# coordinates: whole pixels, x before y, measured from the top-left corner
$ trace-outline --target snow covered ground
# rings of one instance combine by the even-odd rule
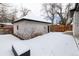
[[[76,42],[78,48],[79,50],[79,37],[75,37],[74,35],[74,38]]]
[[[20,49],[29,48],[31,51],[31,56],[61,56],[59,55],[64,56],[62,55],[67,56],[75,56],[79,55],[79,51],[74,40],[73,36],[69,35],[59,32],[50,32],[50,33],[40,36],[37,37],[29,40],[20,40],[12,35],[8,34],[9,35],[0,35],[0,55],[5,56],[13,56],[13,53],[11,49],[12,49],[12,45],[14,45],[18,47],[17,49],[18,49],[22,48]]]
[[[20,40],[12,35],[8,34],[6,35],[0,35],[0,56],[12,56],[13,54],[12,50],[11,52],[13,42],[15,42],[16,40],[16,42]]]

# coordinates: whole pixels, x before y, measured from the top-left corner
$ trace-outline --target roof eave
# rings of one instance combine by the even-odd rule
[[[27,20],[24,18],[13,22],[13,24],[18,22],[26,20],[24,21],[31,21],[43,23],[51,24],[53,24],[49,22],[45,22],[39,21],[31,20],[27,19]]]

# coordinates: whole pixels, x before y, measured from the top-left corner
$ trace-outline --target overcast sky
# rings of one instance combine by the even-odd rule
[[[30,10],[32,11],[30,12],[40,15],[38,14],[43,15],[40,13],[42,13],[41,9],[42,11],[42,4],[44,3],[12,3],[12,5],[18,9],[19,11],[21,7],[24,7],[29,9]],[[65,5],[68,3],[63,3],[63,11],[65,9]]]
[[[30,13],[39,14],[37,15],[41,14],[42,4],[43,3],[12,3],[12,5],[18,9],[19,11],[21,7],[27,8],[28,9],[32,11],[28,13]]]
[[[20,11],[20,9],[22,7],[26,8],[32,11],[31,12],[29,12],[29,15],[30,13],[33,13],[34,15],[36,15],[36,16],[38,15],[39,17],[38,17],[39,18],[40,16],[42,17],[45,18],[44,16],[41,15],[44,15],[43,12],[41,11],[43,6],[42,5],[43,3],[10,3],[16,8]],[[63,11],[64,11],[65,7],[68,3],[62,3],[63,6]],[[56,19],[55,19],[55,23],[56,23],[56,20],[58,22],[61,19],[57,16],[57,17],[55,17]],[[21,13],[19,13],[17,14],[18,18],[20,18],[20,15]],[[32,16],[33,17],[33,16]],[[35,16],[34,17],[35,17]],[[57,20],[58,20],[58,21]]]
[[[7,3],[5,2],[10,3],[79,3],[79,0],[0,0],[0,3]]]

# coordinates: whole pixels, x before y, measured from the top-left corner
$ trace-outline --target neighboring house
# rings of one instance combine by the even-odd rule
[[[75,36],[79,36],[79,3],[76,3],[74,8],[70,10],[71,14],[71,17],[73,17],[73,35]]]
[[[34,16],[36,15],[28,15],[18,20],[14,21],[13,25],[14,23],[14,34],[24,39],[27,39],[35,37],[39,35],[44,34],[49,32],[49,26],[47,25],[51,24],[51,22],[42,18],[37,16],[38,15]]]
[[[0,34],[10,34],[11,33],[12,35],[13,31],[13,24],[9,23],[0,23]]]

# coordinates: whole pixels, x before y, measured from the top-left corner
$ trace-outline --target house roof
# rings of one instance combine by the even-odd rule
[[[75,3],[74,7],[72,9],[71,7],[70,14],[72,18],[74,14],[74,11],[79,11],[79,3]]]
[[[23,17],[19,19],[14,21],[14,23],[25,20],[28,21],[40,22],[45,23],[51,23],[51,21],[49,20],[44,19],[43,17],[37,14],[38,15],[36,15],[32,13],[31,14],[27,14],[29,15]]]
[[[11,23],[0,23],[0,24],[9,25],[14,25]]]
[[[69,11],[79,11],[79,3],[75,3],[74,8],[73,8]]]

